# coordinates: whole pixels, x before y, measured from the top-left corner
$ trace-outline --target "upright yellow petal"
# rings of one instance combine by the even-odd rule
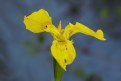
[[[26,27],[26,29],[27,29],[35,33],[37,33],[45,31],[45,30],[47,27],[47,26],[52,24],[52,20],[47,11],[43,9],[41,9],[37,11],[32,13],[31,15],[27,16],[24,17],[24,23]]]
[[[70,23],[69,22],[69,26],[68,24],[67,27],[65,29],[63,34],[65,38],[66,37],[68,39],[73,35],[77,33],[81,33],[84,34],[95,37],[96,38],[100,40],[106,40],[104,37],[103,31],[99,29],[100,30],[96,30],[98,31],[96,32],[92,30],[86,26],[78,22],[74,25]]]
[[[76,28],[75,27],[73,24],[69,23],[65,28],[63,34],[63,36],[67,39],[68,39],[79,30]]]
[[[57,28],[53,25],[48,25],[46,29],[45,28],[45,32],[49,32],[53,37],[55,39],[59,39],[60,35],[61,35]]]
[[[59,32],[61,33],[62,31],[62,24],[60,20],[58,27]]]
[[[76,54],[75,50],[73,46],[73,42],[68,40],[65,42],[59,42],[56,40],[54,40],[52,44],[51,49],[52,55],[63,69],[66,70],[66,65],[67,65],[71,64],[74,60],[76,56]]]

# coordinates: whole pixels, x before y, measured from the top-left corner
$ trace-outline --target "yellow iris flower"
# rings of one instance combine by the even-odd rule
[[[32,13],[31,15],[27,16],[24,17],[24,23],[26,27],[27,30],[29,30],[34,33],[47,32],[49,32],[52,36],[54,40],[53,40],[51,48],[52,55],[56,60],[61,67],[62,68],[65,70],[66,70],[66,66],[72,63],[74,60],[76,56],[76,54],[75,49],[73,45],[73,40],[72,42],[69,38],[73,35],[77,33],[80,33],[88,35],[96,38],[103,41],[106,40],[104,37],[103,31],[100,29],[96,31],[96,32],[92,30],[86,26],[78,22],[74,25],[70,23],[64,28],[66,29],[62,29],[61,24],[61,20],[58,26],[58,28],[57,28],[52,24],[52,20],[47,11],[43,9],[41,9],[37,11]]]

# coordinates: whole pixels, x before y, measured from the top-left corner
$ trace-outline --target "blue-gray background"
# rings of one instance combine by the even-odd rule
[[[38,34],[34,34],[29,31],[25,29],[25,27],[23,23],[23,19],[24,15],[29,15],[29,14],[42,8],[47,10],[52,18],[53,19],[53,23],[57,26],[60,20],[62,20],[63,27],[64,27],[70,22],[74,23],[73,24],[77,21],[82,23],[94,30],[101,29],[105,32],[105,36],[107,40],[107,41],[103,42],[91,37],[85,35],[79,34],[74,35],[71,39],[73,39],[75,43],[74,44],[75,47],[77,52],[77,56],[74,62],[69,66],[68,66],[67,70],[64,75],[62,80],[65,81],[121,81],[121,1],[119,0],[0,0],[0,81],[53,81],[53,67],[51,54],[50,49],[52,38],[49,34],[45,33]]]

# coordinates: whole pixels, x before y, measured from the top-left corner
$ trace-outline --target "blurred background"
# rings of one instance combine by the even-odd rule
[[[52,38],[48,33],[35,34],[25,29],[25,27],[23,23],[23,18],[25,15],[29,15],[31,13],[40,9],[46,9],[49,13],[53,20],[53,23],[57,26],[60,20],[62,20],[63,27],[64,27],[70,22],[74,24],[78,21],[84,24],[90,28],[96,31],[98,29],[102,29],[104,32],[107,40],[103,42],[96,39],[82,34],[78,34],[74,35],[71,39],[73,39],[75,43],[74,44],[75,47],[77,52],[77,56],[74,62],[69,66],[68,66],[67,70],[64,75],[62,81],[121,81],[121,0],[0,0],[0,81],[53,81],[53,67],[52,58],[50,50],[51,43],[53,39]]]

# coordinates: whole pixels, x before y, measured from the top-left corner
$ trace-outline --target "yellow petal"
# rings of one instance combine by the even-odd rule
[[[31,15],[27,16],[24,17],[24,23],[26,27],[26,29],[27,29],[35,33],[37,33],[45,31],[45,30],[47,26],[47,25],[51,25],[52,24],[52,20],[47,11],[43,9],[41,9],[37,11],[32,13]]]
[[[61,34],[62,30],[62,26],[61,19],[58,26],[59,33],[60,32]]]
[[[98,30],[97,30],[95,35],[93,36],[96,37],[98,39],[103,41],[107,39],[104,38],[104,34],[102,30],[100,29]]]
[[[78,22],[77,21],[76,25],[74,25],[70,23],[69,22],[69,26],[68,24],[67,27],[65,29],[63,34],[65,38],[66,37],[68,39],[73,35],[77,33],[81,33],[84,34],[95,37],[96,38],[100,40],[106,40],[104,37],[103,31],[99,29],[100,30],[96,30],[98,31],[96,32],[92,30],[86,26]]]
[[[78,31],[76,27],[75,29],[75,26],[73,24],[69,23],[65,28],[63,34],[64,37],[68,39],[74,34]]]
[[[76,56],[76,54],[75,50],[73,46],[73,42],[68,40],[65,42],[59,42],[56,40],[54,40],[52,44],[51,49],[52,55],[63,69],[66,70],[66,65],[67,65],[71,64],[74,60]]]
[[[49,32],[53,37],[55,39],[59,39],[60,35],[60,33],[57,28],[53,25],[48,25],[45,30],[45,32]]]

